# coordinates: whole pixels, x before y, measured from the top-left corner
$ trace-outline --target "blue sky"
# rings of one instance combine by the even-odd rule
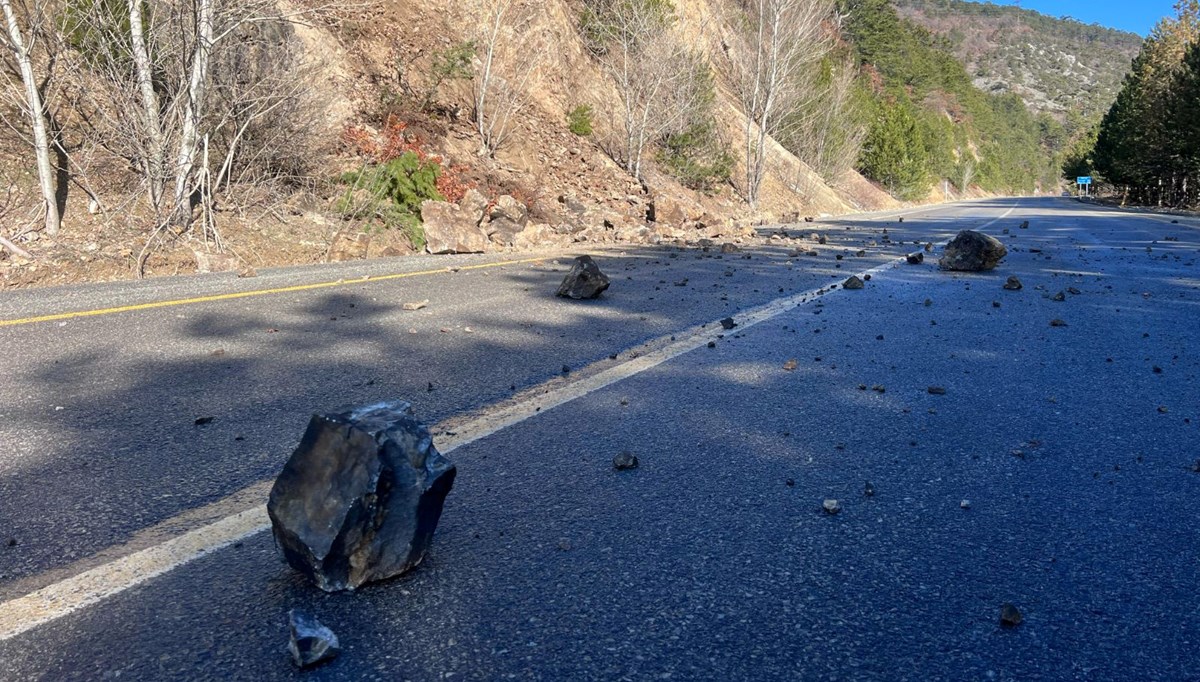
[[[1061,0],[1022,0],[1018,3],[1011,0],[993,0],[994,4],[1011,5],[1018,4],[1022,7],[1055,17],[1067,15],[1086,23],[1095,23],[1137,33],[1145,37],[1161,17],[1174,15],[1174,0],[1075,0],[1071,2],[1065,2]]]

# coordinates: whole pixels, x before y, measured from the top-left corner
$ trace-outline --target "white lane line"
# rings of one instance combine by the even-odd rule
[[[270,528],[265,503],[256,506],[187,532],[177,537],[98,566],[0,604],[0,642],[44,624],[85,608],[229,545]],[[437,446],[442,453],[448,453],[540,414],[650,369],[730,333],[716,321],[676,335],[676,339],[638,357],[550,390],[544,394],[488,412],[458,426],[453,436],[438,439]],[[749,328],[832,291],[841,291],[828,286],[777,299],[761,306],[732,314],[740,331]],[[859,278],[893,268],[905,260],[900,258],[859,273]]]

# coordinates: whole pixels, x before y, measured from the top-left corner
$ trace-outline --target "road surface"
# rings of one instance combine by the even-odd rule
[[[1200,232],[1196,220],[1108,209],[1059,198],[984,200],[915,210],[762,228],[789,234],[737,252],[652,246],[589,249],[614,283],[599,301],[571,302],[552,296],[574,253],[426,258],[273,270],[249,280],[219,275],[9,293],[0,304],[0,680],[295,679],[286,648],[286,611],[304,608],[339,633],[342,656],[302,676],[322,680],[660,679],[1101,680],[1200,679],[1193,658],[1200,636],[1200,473],[1190,470],[1200,454]],[[263,525],[265,492],[313,412],[393,398],[409,399],[460,471],[428,559],[409,575],[350,594],[323,595],[284,565]],[[937,271],[939,246],[962,228],[981,228],[1005,241],[1011,253],[995,272],[969,275]],[[639,455],[640,469],[614,473],[610,459],[623,449]],[[999,625],[1001,604],[1015,603],[1026,619],[1015,629]],[[937,245],[923,265],[905,265],[901,256],[927,242]],[[855,273],[873,275],[862,292],[831,287]],[[1019,292],[1000,288],[1010,274],[1025,283]],[[840,514],[823,514],[824,499],[840,500]],[[729,315],[740,325],[726,332],[716,322]]]

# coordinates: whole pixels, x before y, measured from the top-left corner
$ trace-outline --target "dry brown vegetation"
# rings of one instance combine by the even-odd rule
[[[0,245],[0,277],[6,286],[129,277],[143,268],[151,276],[196,270],[199,253],[229,254],[234,265],[264,266],[412,252],[420,244],[411,235],[346,211],[341,177],[370,163],[353,146],[352,131],[384,138],[390,126],[403,122],[398,151],[414,150],[463,187],[475,187],[490,201],[507,194],[528,207],[531,222],[545,224],[549,244],[581,239],[689,238],[772,217],[892,207],[896,202],[846,167],[810,168],[778,143],[780,132],[748,95],[764,74],[732,76],[730,65],[751,63],[726,18],[743,3],[732,0],[677,0],[675,19],[626,44],[590,45],[579,24],[591,0],[389,0],[341,3],[210,0],[150,3],[140,48],[124,0],[72,0],[42,14],[59,16],[71,6],[70,24],[37,18],[43,39],[34,45],[31,65],[43,78],[56,206],[63,208],[61,233],[48,235],[26,112],[21,110],[19,71],[7,49],[1,79],[0,167],[6,197],[0,233],[25,255]],[[683,63],[708,67],[715,76],[714,132],[732,143],[734,180],[702,192],[689,189],[659,165],[655,150],[666,134],[679,131],[695,90],[679,77]],[[594,133],[583,137],[568,130],[567,113],[583,105],[594,111]],[[652,206],[676,208],[676,224],[645,225]],[[803,70],[813,54],[791,54],[777,66]],[[211,31],[211,42],[195,39]]]

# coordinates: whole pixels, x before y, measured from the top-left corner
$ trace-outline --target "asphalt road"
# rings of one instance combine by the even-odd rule
[[[264,532],[0,643],[0,679],[293,679],[286,650],[286,610],[305,607],[338,633],[345,650],[336,661],[302,675],[314,679],[825,679],[1200,680],[1194,652],[1200,640],[1200,474],[1189,469],[1200,454],[1200,231],[1195,222],[1044,198],[964,203],[897,215],[854,216],[783,228],[792,236],[825,233],[827,245],[777,238],[735,253],[661,247],[592,250],[614,285],[599,302],[569,302],[552,296],[571,254],[439,258],[278,270],[241,280],[219,276],[23,292],[0,298],[0,321],[203,298],[208,300],[0,326],[0,600],[8,600],[177,534],[211,517],[262,503],[248,487],[272,478],[297,442],[310,413],[390,398],[410,399],[423,419],[442,426],[616,368],[678,337],[711,332],[712,322],[888,263],[926,241],[940,245],[960,228],[981,227],[1005,241],[1011,253],[997,271],[970,276],[939,272],[933,262],[878,269],[863,291],[832,291],[705,345],[454,450],[459,473],[428,560],[410,575],[351,594],[319,594],[283,564]],[[641,469],[614,473],[610,458],[624,448],[639,454]],[[998,624],[1002,603],[1017,604],[1026,620],[1014,629]],[[1000,289],[1009,274],[1022,278],[1023,291]],[[821,513],[827,497],[841,501],[840,515]],[[404,312],[401,303],[429,299],[426,309]],[[222,294],[283,289],[238,299]]]

